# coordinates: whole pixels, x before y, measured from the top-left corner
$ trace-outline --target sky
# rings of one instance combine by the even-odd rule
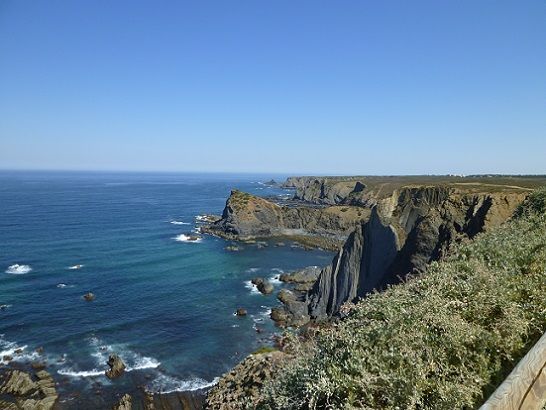
[[[312,1],[283,0],[267,1],[117,1],[0,0],[0,169],[24,169],[229,172],[274,172],[298,174],[405,174],[546,173],[546,2],[542,0]]]

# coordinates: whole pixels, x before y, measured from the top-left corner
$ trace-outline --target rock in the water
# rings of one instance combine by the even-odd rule
[[[236,312],[236,315],[239,316],[246,316],[247,314],[247,310],[243,308],[238,308]]]
[[[95,300],[95,295],[91,292],[89,292],[87,293],[82,297],[87,301],[91,301]]]
[[[262,283],[264,283],[264,279],[261,277],[256,277],[252,279],[251,282],[253,285],[257,286]]]
[[[42,370],[46,368],[46,363],[44,362],[33,362],[32,361],[31,366],[34,370]]]
[[[263,281],[257,285],[257,289],[263,294],[270,294],[272,293],[274,289],[273,285],[269,282],[267,281]]]
[[[120,376],[124,373],[125,369],[125,365],[121,358],[116,354],[111,354],[107,363],[110,368],[110,369],[105,371],[105,375],[109,378],[112,379],[116,378]]]
[[[4,362],[8,362],[13,360],[13,357],[10,355],[4,355],[2,359]]]
[[[114,405],[112,409],[115,410],[131,410],[132,408],[132,398],[129,394],[125,394],[116,405]]]

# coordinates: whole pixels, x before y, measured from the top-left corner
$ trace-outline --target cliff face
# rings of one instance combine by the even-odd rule
[[[295,199],[317,204],[323,204],[332,205],[345,203],[347,198],[351,195],[357,194],[361,192],[365,189],[365,184],[359,181],[357,177],[344,179],[330,178],[300,177],[292,177],[287,179],[284,185],[285,188],[296,188],[294,199]]]
[[[501,224],[511,216],[519,203],[524,199],[526,194],[522,192],[469,194],[449,187],[423,187],[421,188],[407,188],[395,193],[391,199],[392,207],[384,206],[382,211],[375,207],[369,220],[355,229],[330,265],[324,268],[306,298],[310,318],[320,319],[337,314],[343,303],[352,301],[388,284],[396,283],[409,274],[421,272],[427,264],[442,257],[454,241],[466,238],[471,238],[480,232]]]
[[[368,219],[370,210],[347,206],[316,207],[306,206],[281,206],[262,198],[234,190],[227,201],[221,219],[205,228],[203,231],[232,239],[247,240],[256,238],[302,236],[315,236],[331,240],[336,246],[342,243],[355,226]]]

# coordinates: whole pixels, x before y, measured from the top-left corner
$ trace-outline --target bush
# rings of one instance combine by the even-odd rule
[[[453,409],[478,407],[506,377],[518,361],[538,339],[546,329],[546,190],[540,190],[529,197],[518,213],[518,217],[493,231],[479,235],[473,241],[457,245],[445,260],[431,264],[425,274],[358,302],[351,311],[348,318],[318,331],[317,337],[296,343],[293,357],[264,389],[265,408],[302,409],[328,408],[409,409]]]
[[[535,190],[517,209],[515,213],[515,217],[520,217],[525,215],[538,214],[542,214],[546,213],[546,188],[540,188],[542,189]]]

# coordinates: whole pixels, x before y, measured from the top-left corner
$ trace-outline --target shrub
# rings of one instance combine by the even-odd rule
[[[542,214],[546,213],[546,188],[542,188],[534,191],[517,209],[515,213],[515,217],[520,217],[524,215],[537,214]]]

